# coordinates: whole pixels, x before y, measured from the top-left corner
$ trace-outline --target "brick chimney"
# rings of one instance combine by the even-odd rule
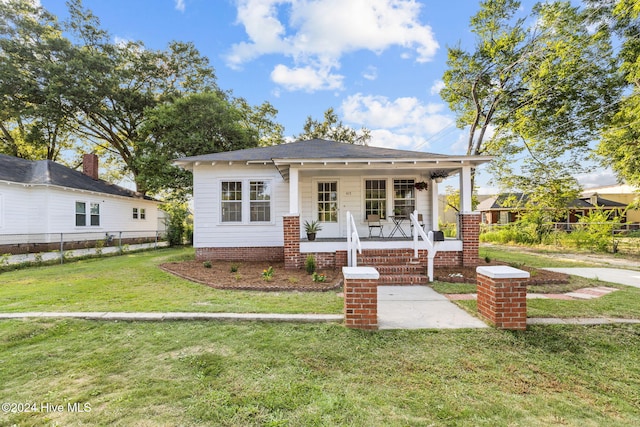
[[[98,180],[98,156],[95,154],[84,154],[82,163],[83,167],[83,173],[94,179]]]

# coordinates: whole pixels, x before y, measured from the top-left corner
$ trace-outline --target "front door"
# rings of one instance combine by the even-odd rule
[[[340,226],[338,182],[336,179],[331,181],[319,181],[316,185],[316,218],[321,223],[322,229],[318,234],[318,238],[323,238],[340,237]]]

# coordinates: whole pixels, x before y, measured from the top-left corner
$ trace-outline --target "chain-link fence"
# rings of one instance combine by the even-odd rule
[[[153,231],[119,231],[97,232],[51,233],[19,234],[0,234],[0,255],[5,263],[14,263],[48,261],[59,258],[61,263],[67,258],[72,258],[121,252],[146,248],[156,248],[162,246],[167,246],[166,232]]]

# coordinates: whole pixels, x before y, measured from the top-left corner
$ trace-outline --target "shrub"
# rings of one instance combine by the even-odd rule
[[[230,267],[230,271],[233,273],[234,273],[238,272],[239,268],[239,265],[234,263],[232,263]]]
[[[308,274],[313,274],[316,270],[316,262],[315,258],[312,254],[308,254],[306,258],[305,263],[305,269]]]
[[[203,264],[204,268],[212,268],[212,262],[207,260],[208,261],[204,261]]]
[[[313,282],[324,282],[326,281],[326,277],[325,275],[320,273],[315,272],[312,274],[312,278]]]

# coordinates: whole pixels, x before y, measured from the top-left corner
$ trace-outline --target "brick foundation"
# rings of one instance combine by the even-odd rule
[[[355,329],[374,330],[378,329],[377,308],[377,288],[379,275],[375,268],[369,267],[343,267],[344,283],[344,303],[345,325],[347,327]]]
[[[477,266],[479,263],[479,257],[478,253],[479,247],[480,221],[481,216],[479,212],[474,212],[472,213],[460,213],[460,230],[463,243],[462,266]]]
[[[196,260],[201,261],[258,261],[281,262],[284,260],[284,247],[233,247],[213,248],[209,248],[196,248]]]
[[[526,297],[527,292],[526,285],[530,273],[507,266],[477,267],[477,302],[478,312],[498,329],[519,330],[525,330],[527,314]]]
[[[300,251],[300,220],[299,215],[285,215],[283,219],[284,247],[284,261],[285,269],[298,269],[302,267],[302,263]]]

